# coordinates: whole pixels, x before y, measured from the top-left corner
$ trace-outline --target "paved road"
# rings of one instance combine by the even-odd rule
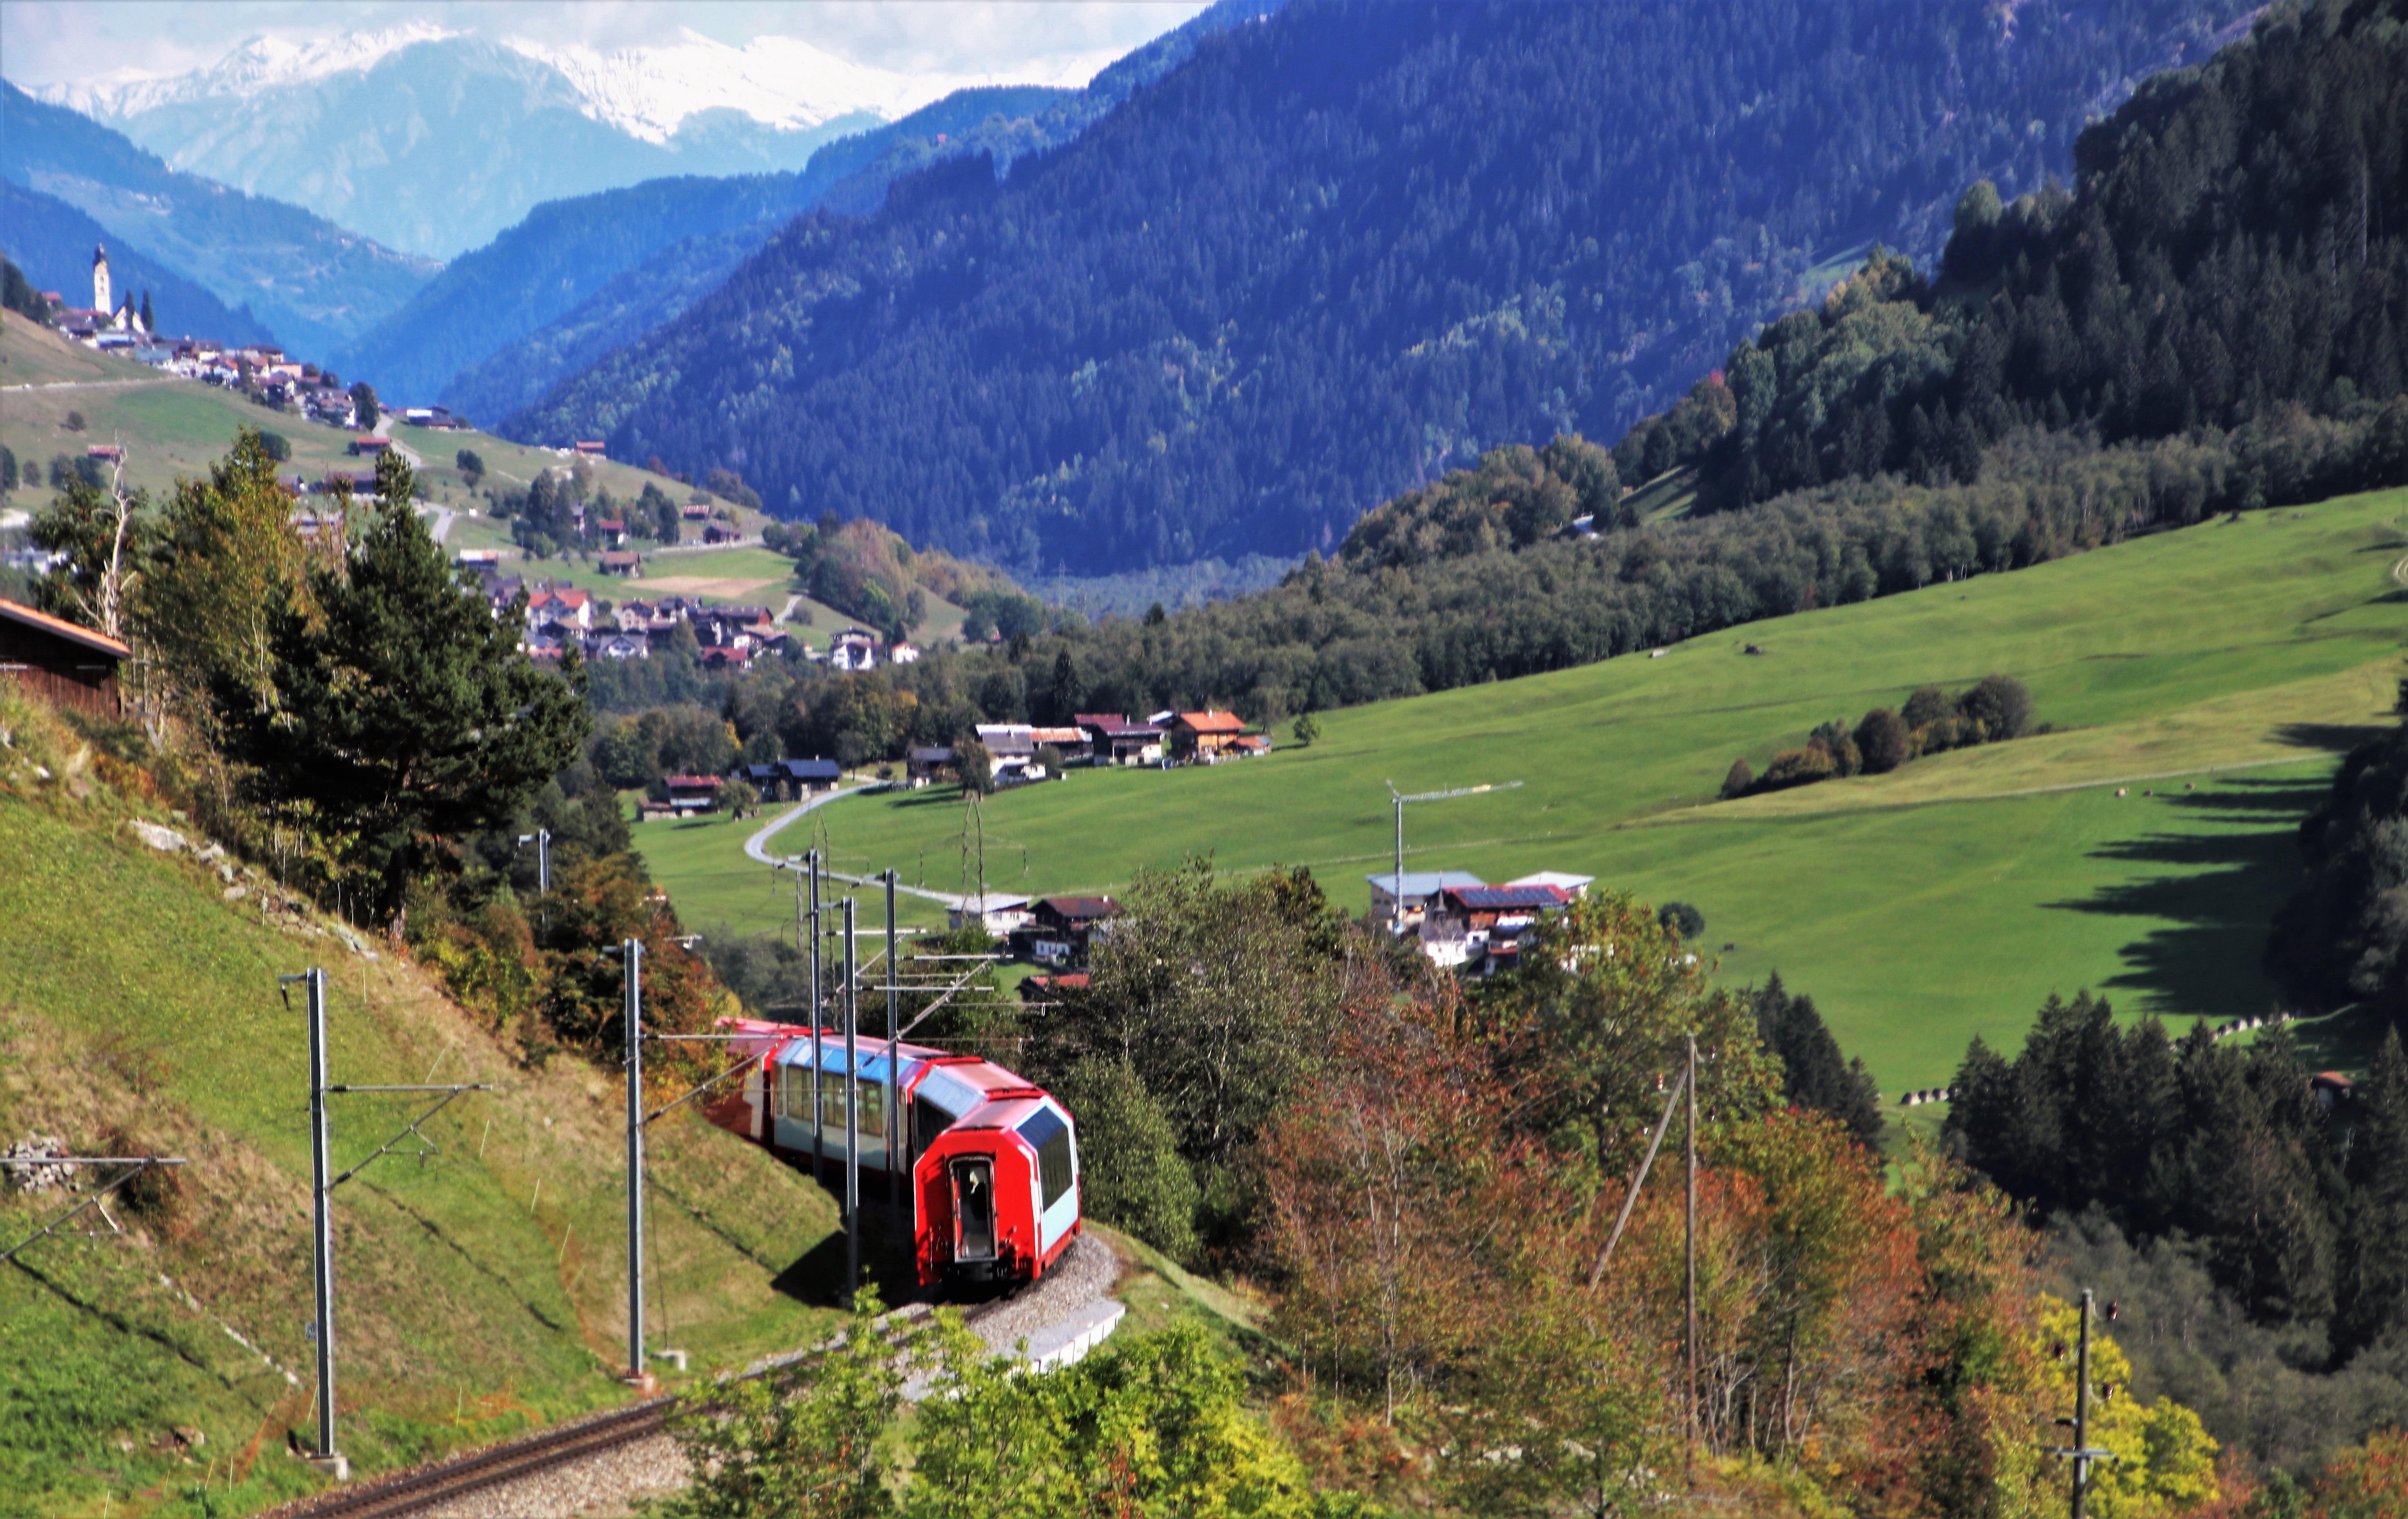
[[[11,385],[0,389],[11,392],[24,392],[57,389],[75,390],[90,389],[96,390],[142,387],[179,383],[178,380],[171,377],[155,379],[132,379],[99,381],[64,381]]]
[[[841,788],[799,803],[764,825],[745,841],[744,853],[758,862],[770,865],[783,863],[783,856],[773,856],[767,850],[768,840],[781,830],[816,809],[861,792],[882,789],[883,783],[866,783]],[[935,902],[951,909],[960,907],[965,899],[961,895],[897,883],[897,892]],[[830,879],[856,885],[882,884],[879,878],[851,875],[828,869],[825,873]]]

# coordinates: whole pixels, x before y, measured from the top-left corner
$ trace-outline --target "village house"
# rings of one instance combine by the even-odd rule
[[[1064,765],[1088,762],[1092,757],[1093,746],[1084,729],[1077,726],[1039,726],[1031,728],[1030,736],[1034,746],[1052,746],[1060,755]]]
[[[527,617],[531,626],[546,623],[567,623],[581,633],[592,629],[592,596],[584,591],[569,589],[544,589],[528,597]]]
[[[599,541],[611,549],[624,548],[626,537],[626,526],[623,518],[596,519],[594,528]]]
[[[641,572],[641,561],[639,555],[632,550],[611,549],[599,555],[598,567],[603,574],[635,577]]]
[[[648,659],[651,652],[650,639],[639,636],[624,633],[613,633],[590,642],[590,656],[611,660]]]
[[[602,440],[577,440],[573,446],[573,453],[579,457],[598,460],[606,459],[606,443]]]
[[[947,908],[948,931],[956,932],[974,926],[997,939],[1008,938],[1027,925],[1031,918],[1029,897],[1003,895],[989,892],[966,896]]]
[[[27,691],[58,705],[113,721],[122,714],[119,666],[131,653],[124,643],[11,600],[0,599],[0,675],[16,680]]]
[[[913,789],[924,788],[939,780],[955,778],[956,752],[949,746],[915,746],[908,749],[906,758],[907,784]]]
[[[1544,870],[1515,878],[1504,884],[1511,886],[1552,886],[1562,890],[1569,899],[1577,900],[1584,896],[1588,886],[1594,882],[1595,877],[1557,871]]]
[[[392,448],[392,441],[388,437],[372,436],[360,436],[350,439],[347,451],[353,455],[369,456],[382,455]]]
[[[719,803],[721,781],[718,777],[687,775],[666,777],[663,783],[667,793],[667,804],[678,816],[695,815],[715,810]]]
[[[1244,722],[1232,712],[1211,709],[1206,711],[1175,713],[1166,735],[1172,758],[1183,763],[1213,764],[1244,735]]]
[[[877,662],[879,640],[875,634],[858,627],[849,627],[832,635],[826,657],[831,667],[847,670],[864,670],[873,667]]]
[[[1034,728],[1025,724],[977,724],[975,731],[980,743],[988,751],[991,762],[990,772],[996,784],[1000,785],[1044,779],[1045,771],[1034,762]]]
[[[835,790],[841,779],[841,767],[836,761],[823,758],[790,759],[742,766],[735,772],[756,787],[767,800],[790,801]]]
[[[1383,923],[1400,921],[1406,926],[1417,925],[1432,901],[1447,889],[1482,886],[1485,882],[1468,871],[1440,871],[1407,872],[1399,879],[1388,871],[1366,876],[1370,885],[1371,915]],[[1400,902],[1402,916],[1398,918]]]
[[[1074,722],[1088,736],[1090,764],[1120,766],[1147,766],[1160,763],[1164,738],[1161,727],[1150,723],[1138,723],[1119,714],[1078,714]]]
[[[890,663],[896,666],[913,664],[919,660],[921,652],[913,643],[904,641],[894,644],[889,653]]]
[[[1037,901],[1030,912],[1027,924],[1014,935],[1015,945],[1031,959],[1056,966],[1084,966],[1095,939],[1110,930],[1110,920],[1122,912],[1122,907],[1109,896],[1050,896]]]

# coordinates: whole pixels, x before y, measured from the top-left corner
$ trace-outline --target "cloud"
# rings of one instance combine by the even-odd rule
[[[184,0],[10,0],[0,7],[0,50],[8,79],[24,85],[79,83],[126,72],[169,76],[208,65],[251,36],[267,35],[304,44],[345,33],[421,21],[498,39],[514,36],[559,46],[605,50],[673,44],[685,30],[738,46],[760,36],[797,37],[856,64],[909,74],[986,75],[1016,79],[1082,82],[1084,73],[1186,21],[1204,7],[1204,0],[1088,0],[1079,4],[1023,0],[224,0],[202,6]]]

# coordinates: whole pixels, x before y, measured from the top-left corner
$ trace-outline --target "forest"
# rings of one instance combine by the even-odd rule
[[[609,358],[503,425],[519,438],[608,437],[613,455],[741,470],[778,513],[868,516],[910,537],[1026,571],[1099,571],[1335,547],[1365,507],[1509,441],[1565,432],[1613,437],[1798,298],[1832,253],[1884,238],[1928,256],[1946,239],[1956,193],[1975,178],[2034,193],[2066,165],[2086,112],[2114,104],[2125,78],[2205,52],[2210,33],[2243,11],[2237,0],[2021,5],[2012,16],[1967,0],[1914,7],[1778,2],[1742,7],[1299,6],[1199,43],[1194,58],[1068,145],[1010,163],[961,159],[897,182],[876,216],[805,216],[670,327]]]

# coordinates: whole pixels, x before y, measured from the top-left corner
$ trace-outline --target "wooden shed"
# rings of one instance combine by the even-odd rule
[[[122,642],[13,601],[0,597],[0,675],[7,675],[54,704],[113,719],[122,714],[119,666],[130,653]]]

